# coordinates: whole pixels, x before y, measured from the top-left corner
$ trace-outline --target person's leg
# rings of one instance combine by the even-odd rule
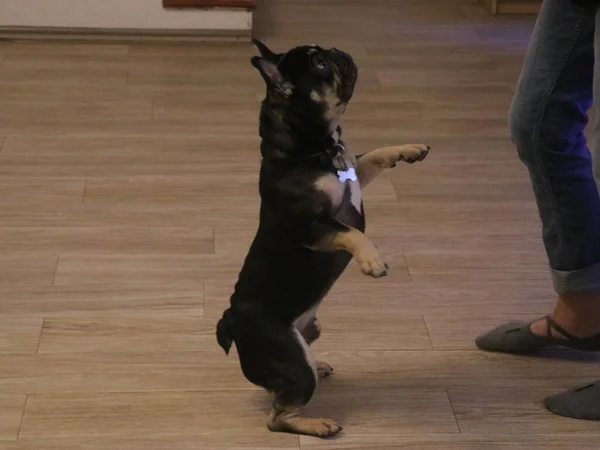
[[[599,62],[599,63],[595,65],[594,82],[594,91],[593,93],[595,101],[594,109],[595,117],[594,130],[593,128],[594,138],[594,147],[592,148],[593,156],[594,175],[596,183],[600,191],[600,102],[600,32],[595,34],[595,60]],[[596,14],[596,29],[600,30],[600,8]]]
[[[523,125],[522,120],[527,118],[528,111],[514,108],[511,125],[519,153],[529,169],[542,220],[544,240],[552,272],[555,289],[559,296],[551,318],[576,337],[587,337],[600,333],[600,198],[594,176],[592,161],[583,131],[587,121],[587,111],[591,105],[598,68],[594,63],[595,18],[592,12],[566,3],[547,0],[545,6],[547,15],[569,12],[570,24],[564,23],[566,45],[571,46],[563,56],[563,68],[559,64],[556,80],[546,80],[547,105],[545,110],[538,107],[538,128]],[[532,331],[541,335],[547,332],[547,320],[540,320],[532,325]],[[518,135],[532,132],[537,135],[538,143],[533,139],[519,140]],[[549,39],[542,30],[535,36],[548,45],[557,35]],[[525,94],[529,86],[524,80],[518,91]],[[544,71],[543,64],[534,64],[533,70]],[[552,333],[560,338],[565,335],[554,328]],[[530,78],[524,70],[523,79]]]
[[[550,396],[544,399],[544,404],[548,410],[559,415],[575,418],[600,420],[600,379],[583,386],[579,386],[556,395]],[[600,186],[600,106],[597,101],[600,100],[600,64],[596,64],[595,67],[593,92],[596,100],[594,106],[595,120],[593,134],[594,145],[592,146],[594,174],[597,186]],[[596,33],[595,38],[595,60],[600,62],[600,33]],[[596,294],[592,293],[588,301],[596,304],[600,304]],[[600,13],[596,12],[596,29],[600,31]],[[597,311],[592,316],[598,317]],[[577,308],[573,311],[577,314]]]
[[[521,159],[528,168],[543,227],[543,239],[558,300],[551,316],[529,323],[511,323],[502,325],[477,338],[476,345],[483,350],[517,353],[532,352],[555,344],[589,350],[600,350],[600,196],[594,179],[591,157],[583,131],[588,121],[587,111],[591,107],[593,96],[595,15],[564,0],[544,0],[525,60],[510,114],[511,135]],[[575,413],[547,405],[554,413],[583,418],[600,418],[600,394],[593,403],[579,401],[580,410]],[[559,403],[566,404],[563,398]]]
[[[587,112],[592,105],[593,94],[595,21],[592,13],[562,0],[544,0],[510,112],[511,135],[521,159],[528,168],[543,226],[543,237],[557,294],[575,294],[600,293],[600,199],[593,175],[591,157],[583,131],[588,121]]]

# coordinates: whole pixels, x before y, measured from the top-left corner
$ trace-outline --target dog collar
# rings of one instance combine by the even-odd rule
[[[287,156],[279,161],[292,163],[313,160],[319,160],[326,166],[339,170],[347,170],[347,166],[343,157],[345,150],[344,145],[338,142],[322,151],[306,155],[296,156]]]
[[[344,159],[345,148],[342,144],[336,143],[333,148],[337,147],[337,151],[335,155],[331,160],[332,164],[336,170],[338,178],[343,184],[347,181],[357,181],[358,179],[355,167],[348,167],[347,163],[345,157]]]
[[[350,173],[344,157],[345,147],[341,139],[341,127],[338,126],[333,134],[328,138],[329,140],[322,151],[306,155],[290,156],[286,156],[280,159],[276,159],[281,163],[294,163],[313,160],[314,161],[318,161],[328,169],[338,173],[338,177],[349,177],[346,179],[354,179],[354,175]],[[341,171],[343,175],[340,174]]]
[[[295,162],[305,160],[318,159],[325,165],[339,171],[344,171],[349,170],[343,156],[345,149],[344,145],[338,142],[331,147],[323,151],[290,159],[288,160]]]
[[[333,147],[322,152],[311,155],[308,155],[304,158],[319,157],[324,164],[336,171],[339,181],[343,183],[347,181],[357,181],[358,179],[355,168],[348,166],[344,157],[345,149],[343,145],[337,142]]]
[[[338,142],[333,147],[335,153],[331,159],[333,165],[339,172],[340,170],[344,171],[348,170],[348,168],[344,156],[345,150],[346,150],[344,146]]]

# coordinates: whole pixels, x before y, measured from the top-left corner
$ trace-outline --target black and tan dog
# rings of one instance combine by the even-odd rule
[[[386,276],[388,267],[369,238],[364,234],[365,221],[361,192],[383,169],[394,167],[398,161],[414,162],[424,160],[430,148],[421,144],[384,147],[356,157],[344,147],[338,122],[352,96],[357,78],[357,67],[349,55],[337,49],[323,49],[317,46],[300,46],[281,54],[274,53],[259,41],[254,41],[261,54],[250,61],[264,78],[267,88],[260,114],[260,129],[262,158],[259,186],[261,201],[259,226],[240,273],[229,304],[217,326],[217,341],[227,354],[235,342],[243,374],[250,382],[262,387],[272,394],[275,401],[267,423],[270,430],[329,437],[338,433],[342,428],[332,420],[300,417],[299,411],[312,398],[318,379],[328,376],[333,370],[329,365],[311,359],[308,346],[319,337],[320,327],[316,314],[319,304],[353,257],[364,274],[374,277]]]

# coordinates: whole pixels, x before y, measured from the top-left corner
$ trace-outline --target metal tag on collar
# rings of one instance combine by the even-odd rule
[[[333,158],[333,164],[335,168],[342,171],[346,171],[348,169],[344,155],[345,149],[343,145],[336,143],[333,147],[336,151],[336,152]]]
[[[340,181],[340,182],[344,183],[349,180],[353,181],[357,181],[358,179],[355,169],[356,168],[350,168],[348,169],[343,171],[338,169],[337,174]]]
[[[344,158],[345,149],[343,145],[338,143],[333,146],[338,150],[336,155],[334,158],[334,165],[337,170],[338,179],[343,183],[349,180],[354,181],[358,181],[355,168],[352,167],[348,168],[345,157]]]

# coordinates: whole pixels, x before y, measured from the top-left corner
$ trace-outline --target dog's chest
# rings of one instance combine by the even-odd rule
[[[343,209],[350,206],[354,208],[354,210],[360,214],[362,214],[362,193],[358,179],[353,179],[342,181],[340,179],[341,188],[343,192],[341,204],[339,205],[339,209]]]
[[[343,154],[335,168],[333,173],[328,173],[318,178],[316,182],[317,187],[328,195],[331,200],[333,208],[337,215],[340,214],[344,215],[350,212],[350,208],[353,212],[362,215],[362,193],[356,170],[356,160],[351,155]]]

